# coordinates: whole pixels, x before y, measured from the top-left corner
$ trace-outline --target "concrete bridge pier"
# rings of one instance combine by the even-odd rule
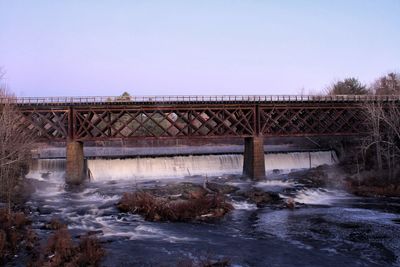
[[[245,138],[244,160],[243,169],[243,174],[249,177],[254,180],[260,180],[265,178],[265,168],[264,151],[263,136],[255,136],[251,137]]]
[[[86,179],[87,170],[84,157],[83,144],[82,142],[74,141],[68,141],[66,151],[66,161],[67,159],[66,168],[66,183],[78,185],[82,183]]]

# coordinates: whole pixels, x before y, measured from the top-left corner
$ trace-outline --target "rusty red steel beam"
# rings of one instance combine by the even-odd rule
[[[362,103],[345,101],[341,102],[327,102],[285,102],[257,103],[253,102],[239,103],[183,103],[163,104],[127,102],[122,105],[118,103],[109,103],[105,104],[97,103],[89,105],[85,103],[74,105],[54,106],[47,102],[48,106],[28,105],[20,105],[21,118],[29,129],[36,132],[39,139],[54,141],[60,141],[69,139],[83,141],[127,140],[143,138],[147,139],[216,138],[224,138],[228,137],[241,138],[258,135],[269,136],[359,135],[363,133],[364,123],[366,118],[362,108]]]

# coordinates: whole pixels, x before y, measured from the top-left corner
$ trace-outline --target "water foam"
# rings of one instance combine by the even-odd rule
[[[306,204],[315,205],[332,205],[332,204],[342,200],[350,198],[352,196],[347,193],[343,191],[336,190],[318,189],[305,189],[298,191],[298,192],[294,198],[295,202]]]
[[[247,202],[248,201],[232,201],[231,204],[233,205],[234,209],[239,210],[256,210],[257,208],[257,206],[255,204]]]
[[[155,178],[181,177],[197,175],[202,175],[217,176],[225,174],[241,174],[243,167],[243,155],[235,154],[230,154],[226,155],[181,156],[150,158],[116,159],[112,160],[98,159],[88,160],[88,166],[93,176],[93,180],[110,180],[135,179],[139,180]],[[319,166],[325,164],[331,165],[337,162],[336,154],[332,151],[320,151],[316,152],[275,153],[265,155],[265,161],[266,171],[281,170],[285,170],[288,172],[293,169],[301,169]]]
[[[64,177],[65,173],[66,160],[64,159],[42,159],[38,160],[34,160],[30,165],[29,173],[25,176],[28,178],[37,180],[41,181],[45,181],[49,179],[50,177],[53,181],[55,179],[60,180]]]
[[[255,186],[261,188],[269,188],[273,187],[282,188],[288,188],[292,187],[296,185],[296,183],[292,181],[273,179],[275,180],[268,180],[260,182],[257,182]]]

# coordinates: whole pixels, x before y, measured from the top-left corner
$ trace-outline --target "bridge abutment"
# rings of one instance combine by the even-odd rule
[[[251,137],[245,138],[244,162],[243,167],[243,174],[249,177],[254,180],[259,180],[265,178],[265,167],[264,152],[264,148],[263,137],[258,136],[256,137]]]
[[[86,166],[84,157],[83,144],[82,142],[74,141],[68,141],[66,151],[66,162],[67,160],[66,169],[66,182],[69,184],[73,184],[77,185],[82,183],[86,177]]]

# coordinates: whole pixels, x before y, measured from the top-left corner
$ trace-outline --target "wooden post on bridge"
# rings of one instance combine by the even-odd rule
[[[265,166],[263,136],[255,136],[253,137],[249,137],[245,138],[244,162],[243,167],[243,175],[247,176],[254,180],[260,180],[265,178]]]

